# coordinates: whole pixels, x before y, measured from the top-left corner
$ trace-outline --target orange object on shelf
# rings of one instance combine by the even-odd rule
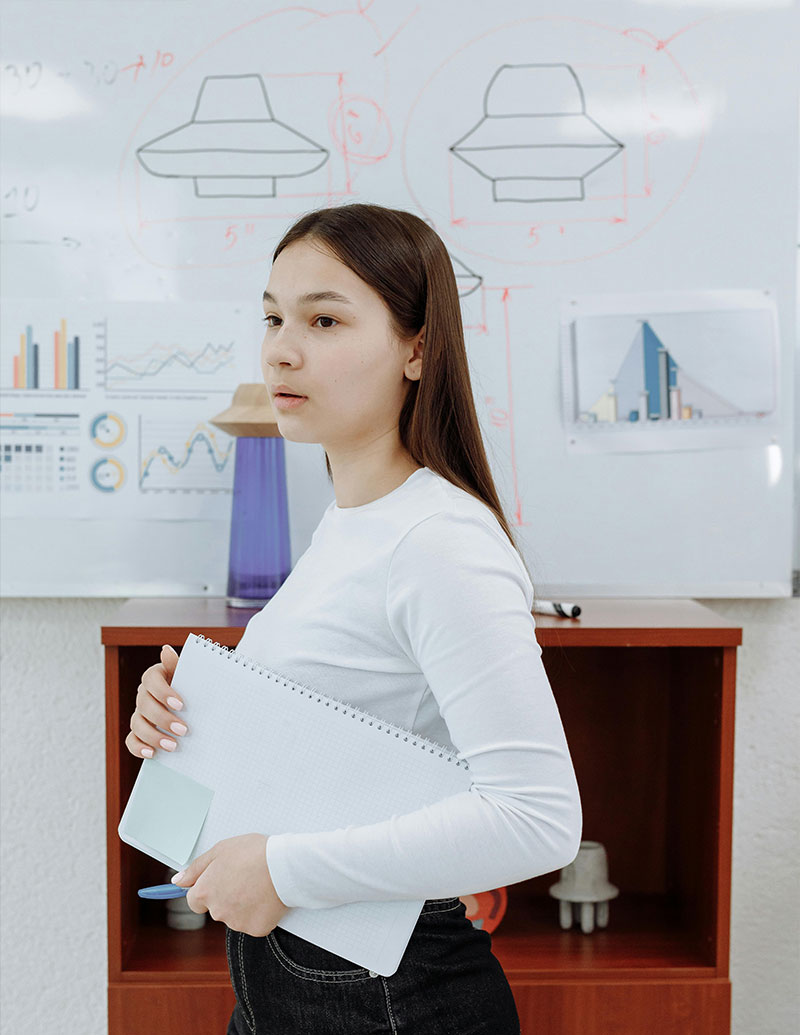
[[[497,928],[506,912],[507,904],[507,894],[505,886],[494,890],[470,895],[460,896],[460,900],[465,904],[467,918],[471,920],[475,927],[491,933]]]

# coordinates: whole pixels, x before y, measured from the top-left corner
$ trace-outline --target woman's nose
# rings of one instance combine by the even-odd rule
[[[262,345],[261,355],[262,359],[262,366],[266,369],[270,367],[277,368],[282,363],[288,363],[296,367],[301,359],[300,353],[294,335],[285,331],[283,327],[276,329],[270,329],[265,335]]]

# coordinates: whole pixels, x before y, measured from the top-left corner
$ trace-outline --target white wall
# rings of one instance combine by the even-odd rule
[[[106,987],[107,982],[104,663],[99,626],[109,623],[121,599],[10,599],[0,600],[0,679],[2,687],[0,795],[2,799],[2,879],[0,905],[2,932],[0,1031],[5,1035],[105,1035],[107,1028]],[[738,658],[733,851],[731,970],[733,986],[733,1035],[795,1035],[798,1029],[798,916],[800,912],[796,861],[800,853],[800,825],[796,807],[800,770],[797,748],[800,654],[800,600],[704,600],[700,602],[744,627]]]

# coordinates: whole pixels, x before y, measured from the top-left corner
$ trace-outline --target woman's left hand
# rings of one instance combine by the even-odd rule
[[[195,913],[209,912],[213,919],[224,922],[230,929],[258,937],[269,934],[289,908],[278,897],[270,876],[266,856],[267,835],[252,833],[221,840],[196,859],[171,880],[177,885],[190,888],[185,898],[189,907]]]

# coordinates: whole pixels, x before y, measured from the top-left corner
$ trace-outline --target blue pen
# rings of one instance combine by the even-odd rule
[[[147,899],[170,899],[185,896],[189,889],[170,883],[138,889],[138,896]]]

